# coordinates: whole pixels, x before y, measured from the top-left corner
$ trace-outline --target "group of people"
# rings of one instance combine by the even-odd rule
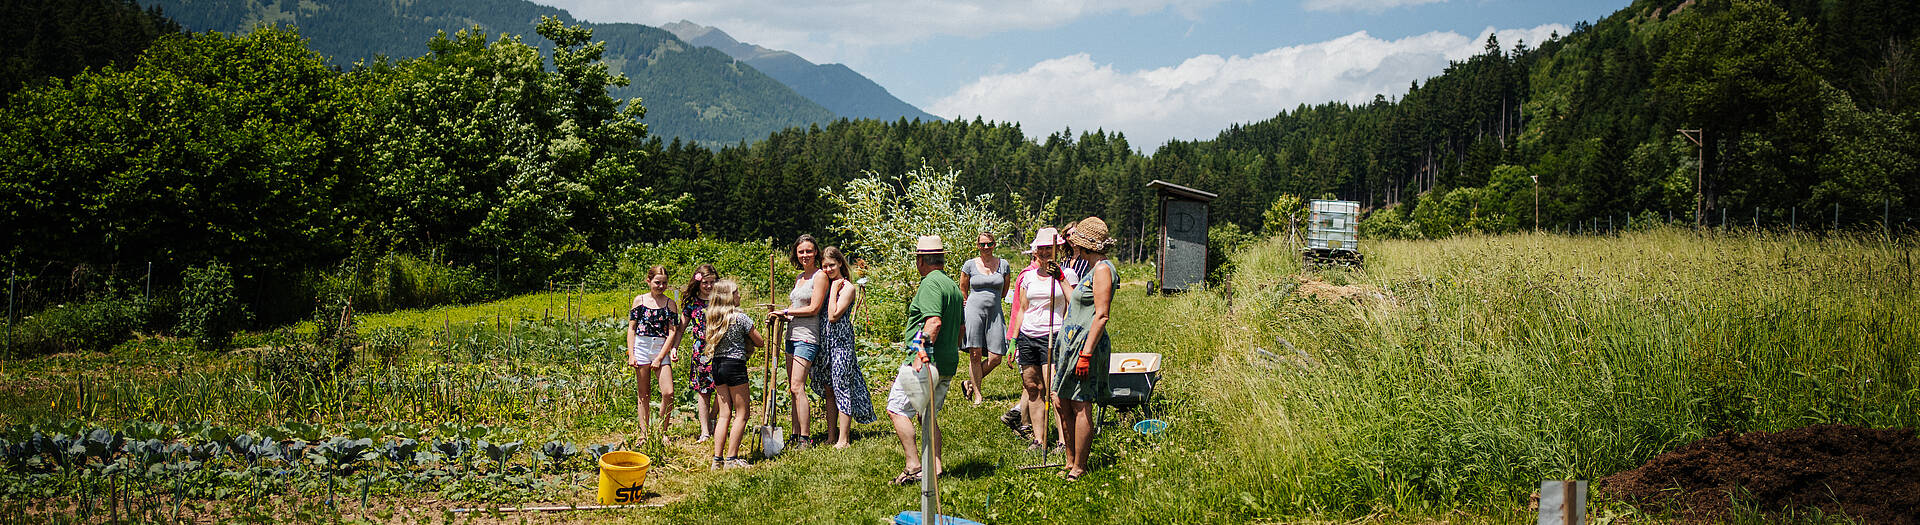
[[[902,336],[910,354],[890,388],[885,406],[903,449],[905,468],[893,481],[904,485],[941,472],[939,425],[926,432],[934,457],[922,459],[915,446],[915,420],[923,410],[939,410],[960,367],[959,355],[964,347],[969,357],[962,391],[977,406],[985,402],[979,385],[1000,364],[1020,370],[1021,396],[1000,419],[1035,450],[1046,450],[1049,424],[1060,428],[1055,447],[1063,451],[1068,481],[1085,475],[1093,430],[1092,405],[1105,391],[1110,345],[1106,327],[1118,275],[1106,254],[1114,243],[1101,219],[1092,216],[1061,230],[1043,227],[1028,245],[1029,264],[1015,275],[1007,261],[993,255],[998,239],[986,232],[976,238],[979,256],[961,263],[958,281],[945,273],[948,252],[940,236],[917,238],[914,255],[920,281],[907,309],[907,326]],[[751,406],[746,363],[754,348],[769,347],[753,317],[742,310],[739,284],[719,277],[711,265],[701,265],[681,292],[681,305],[666,295],[670,275],[658,265],[647,273],[648,293],[634,297],[626,330],[628,362],[638,383],[637,414],[643,428],[651,431],[650,397],[656,383],[660,394],[661,436],[665,436],[673,391],[672,367],[683,333],[694,333],[690,385],[696,393],[696,416],[701,425],[700,441],[712,440],[714,469],[747,465],[739,451]],[[856,354],[852,312],[860,288],[849,279],[849,263],[838,247],[821,248],[812,236],[801,235],[788,257],[799,273],[783,307],[770,303],[766,320],[786,323],[786,341],[781,341],[792,404],[792,447],[813,447],[810,388],[824,406],[828,426],[825,441],[840,449],[850,445],[851,425],[877,419]],[[1011,315],[1004,314],[1003,303],[1011,303]],[[1059,411],[1049,418],[1049,403]]]

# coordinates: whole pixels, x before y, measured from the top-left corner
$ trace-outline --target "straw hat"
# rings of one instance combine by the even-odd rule
[[[914,255],[945,254],[946,250],[944,249],[941,237],[937,235],[926,235],[917,237]]]
[[[1022,252],[1024,254],[1032,254],[1036,249],[1040,247],[1061,245],[1066,243],[1065,238],[1061,236],[1057,229],[1050,227],[1039,229],[1029,245],[1029,249]]]
[[[1068,239],[1070,243],[1080,248],[1098,253],[1105,253],[1115,242],[1109,235],[1107,226],[1103,220],[1097,217],[1089,217],[1072,226],[1073,232]]]

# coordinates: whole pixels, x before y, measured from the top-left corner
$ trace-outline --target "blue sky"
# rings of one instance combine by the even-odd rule
[[[631,22],[656,26],[683,19],[718,28],[744,42],[792,51],[816,63],[843,63],[889,89],[895,96],[942,117],[1018,121],[1030,135],[1041,136],[1064,128],[1122,130],[1135,148],[1148,150],[1169,139],[1209,138],[1232,123],[1262,120],[1303,103],[1370,100],[1376,92],[1392,97],[1403,94],[1409,82],[1438,74],[1448,62],[1478,53],[1490,31],[1508,48],[1521,39],[1534,44],[1583,20],[1592,22],[1628,5],[1628,1],[1510,0],[1161,0],[1049,1],[801,0],[773,3],[762,0],[683,0],[672,2],[632,2],[625,0],[533,0],[567,9],[578,18],[598,22]]]

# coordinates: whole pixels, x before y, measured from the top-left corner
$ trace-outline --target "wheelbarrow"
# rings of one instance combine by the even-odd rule
[[[1097,403],[1102,408],[1100,416],[1103,421],[1107,409],[1131,410],[1140,407],[1145,412],[1150,412],[1151,407],[1149,402],[1161,368],[1161,355],[1157,353],[1115,353],[1110,355],[1107,388]],[[1146,433],[1156,433],[1166,427],[1164,423],[1149,426],[1153,428],[1152,432],[1141,430]]]

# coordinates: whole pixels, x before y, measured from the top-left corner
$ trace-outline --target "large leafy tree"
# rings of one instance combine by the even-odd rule
[[[237,37],[212,33],[162,37],[130,68],[107,67],[17,93],[0,119],[0,214],[11,225],[3,234],[15,257],[27,260],[100,263],[174,260],[181,266],[215,258],[236,261],[236,274],[285,274],[339,247],[327,229],[344,214],[332,197],[355,180],[351,147],[334,140],[348,106],[336,73],[293,32],[265,29]]]
[[[510,35],[492,41],[478,28],[432,38],[427,56],[370,72],[386,87],[372,103],[374,193],[374,209],[384,213],[376,228],[396,246],[409,249],[445,246],[466,258],[494,263],[518,282],[534,282],[564,267],[573,267],[614,243],[648,240],[685,231],[675,216],[681,201],[660,197],[637,175],[645,156],[641,106],[609,97],[606,88],[627,82],[598,61],[605,44],[591,42],[591,30],[567,26],[553,18],[543,18],[536,30],[554,43],[551,71],[539,49]]]
[[[1817,140],[1821,119],[1820,72],[1824,65],[1815,49],[1811,24],[1794,18],[1772,3],[1757,0],[1703,1],[1677,16],[1668,34],[1670,48],[1659,60],[1654,79],[1656,88],[1683,127],[1704,128],[1708,134],[1704,193],[1710,208],[1723,191],[1737,197],[1741,206],[1786,207],[1805,196],[1780,189],[1810,187],[1805,159]]]

